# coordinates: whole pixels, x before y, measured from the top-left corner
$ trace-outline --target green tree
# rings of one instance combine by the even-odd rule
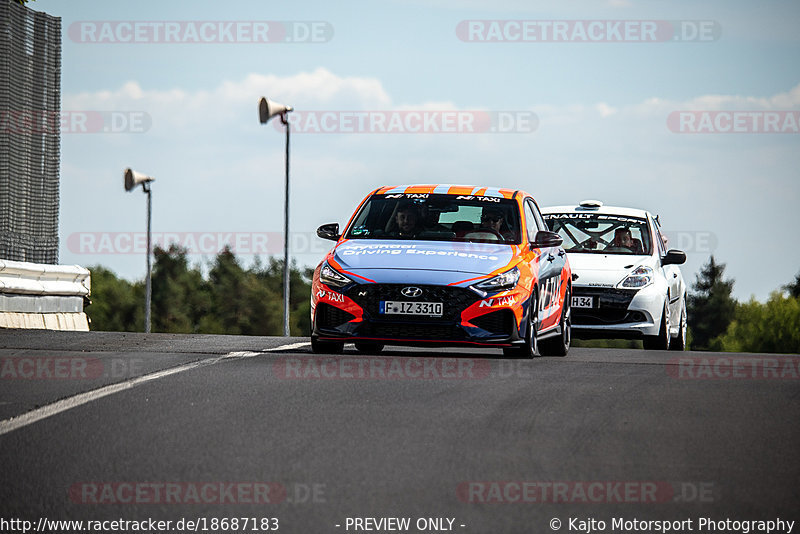
[[[198,332],[201,319],[209,313],[211,306],[211,299],[206,282],[198,269],[190,268],[187,259],[188,250],[173,243],[167,251],[157,246],[154,250],[154,263],[152,275],[152,310],[153,332],[188,333]]]
[[[271,290],[269,281],[261,279],[258,272],[243,269],[234,255],[227,246],[217,256],[209,274],[209,285],[211,297],[212,311],[201,323],[203,331],[210,333],[219,333],[253,335],[278,335],[282,330],[282,304],[281,297]]]
[[[291,310],[290,317],[290,331],[293,336],[310,336],[311,330],[311,321],[310,312],[311,308],[310,303],[310,298],[306,298],[296,309]]]
[[[272,258],[265,265],[257,258],[253,267],[245,270],[228,247],[221,251],[209,267],[208,278],[204,277],[200,268],[189,266],[187,249],[172,244],[168,250],[155,247],[152,280],[152,311],[153,331],[173,333],[206,333],[244,335],[282,335],[283,329],[283,262]],[[117,277],[110,271],[101,267],[94,267],[92,275],[92,305],[86,310],[92,321],[92,330],[143,331],[144,282],[131,283]],[[299,270],[294,264],[290,270],[290,330],[293,335],[308,335],[310,331],[310,279],[313,274],[313,269]]]
[[[91,322],[91,329],[102,331],[142,331],[144,323],[144,283],[132,283],[117,277],[112,271],[100,266],[89,267],[91,274],[91,305],[86,308],[86,312]]]
[[[746,303],[737,305],[735,318],[724,335],[720,339],[723,350],[738,352],[800,353],[800,298],[785,295],[779,291],[775,291],[770,296],[769,300],[763,304],[753,299]]]
[[[246,313],[244,309],[242,295],[244,291],[244,283],[245,273],[228,247],[219,252],[209,273],[209,287],[211,296],[212,312],[201,321],[201,330],[206,333],[231,334],[241,334],[246,320]]]
[[[736,313],[736,301],[732,298],[733,280],[723,280],[725,265],[716,262],[712,254],[707,264],[703,266],[693,286],[694,291],[689,294],[687,301],[688,323],[692,337],[691,349],[696,350],[721,350],[722,346],[718,337],[726,332]]]
[[[314,270],[308,269],[300,271],[293,262],[290,267],[290,321],[290,334],[297,336],[306,336],[310,335],[311,324],[310,319],[310,302],[311,280]],[[273,294],[277,295],[280,300],[280,314],[281,320],[278,335],[283,333],[283,261],[270,257],[268,265],[263,265],[258,257],[252,270],[269,288]]]
[[[796,275],[794,281],[782,287],[789,292],[791,296],[796,298],[800,298],[800,272]]]

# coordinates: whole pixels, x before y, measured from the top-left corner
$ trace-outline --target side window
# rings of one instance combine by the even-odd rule
[[[533,206],[532,202],[526,200],[524,206],[526,224],[528,239],[532,243],[535,239],[536,233],[541,229],[535,215]]]
[[[666,247],[664,238],[661,232],[660,227],[656,224],[654,224],[656,239],[660,257],[664,257],[666,254]]]
[[[550,229],[545,222],[535,202],[532,202],[532,206],[539,230],[544,230],[546,231]]]

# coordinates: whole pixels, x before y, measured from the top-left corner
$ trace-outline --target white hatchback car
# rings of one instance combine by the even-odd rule
[[[685,252],[667,249],[658,218],[643,210],[605,206],[600,201],[590,200],[575,206],[559,206],[543,208],[542,214],[550,229],[561,236],[573,273],[573,290],[571,302],[572,335],[577,338],[631,338],[643,340],[644,348],[662,350],[684,350],[686,338],[686,288],[679,266],[686,261]]]

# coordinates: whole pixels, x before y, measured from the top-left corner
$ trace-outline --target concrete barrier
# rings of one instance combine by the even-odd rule
[[[23,328],[65,330],[89,330],[88,318],[83,310],[84,299],[90,295],[90,270],[76,265],[62,265],[40,264],[7,260],[0,260],[0,328]]]

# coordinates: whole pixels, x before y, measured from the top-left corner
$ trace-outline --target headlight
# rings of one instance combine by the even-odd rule
[[[320,272],[320,281],[331,287],[338,288],[344,287],[352,282],[352,280],[333,269],[329,265],[324,264]]]
[[[516,286],[519,280],[520,274],[519,268],[515,267],[510,270],[479,283],[473,285],[471,288],[484,296],[489,293],[512,288]]]
[[[630,273],[618,286],[621,288],[634,288],[639,289],[647,286],[653,282],[653,269],[646,266],[639,266]]]

